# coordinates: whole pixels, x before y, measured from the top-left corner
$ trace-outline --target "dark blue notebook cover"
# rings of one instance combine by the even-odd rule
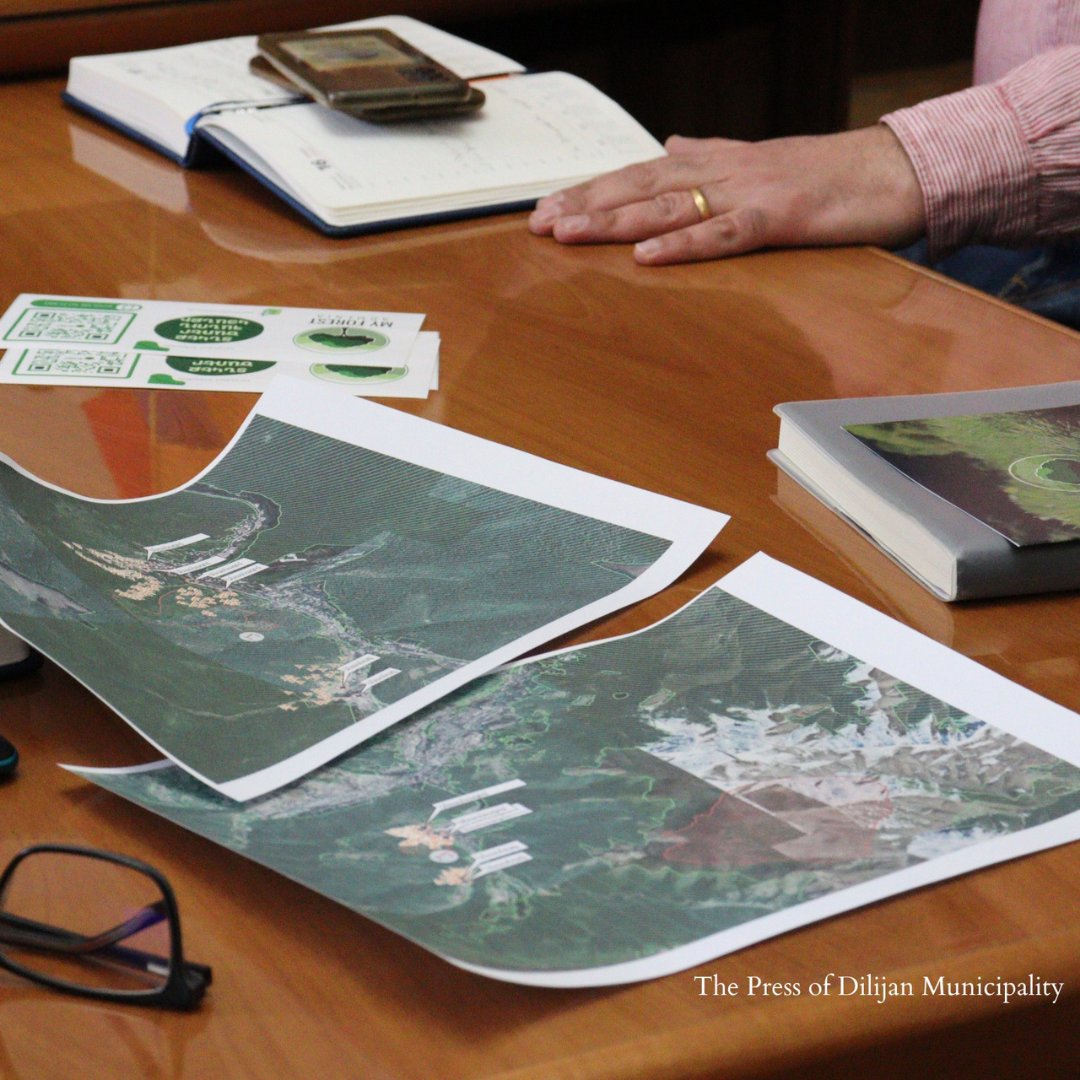
[[[212,136],[196,129],[191,136],[186,153],[181,157],[106,113],[82,101],[65,91],[61,94],[64,102],[186,168],[205,167],[224,157],[253,177],[323,234],[338,238],[376,233],[404,228],[531,209],[536,204],[534,199],[513,201],[455,210],[431,212],[346,226],[331,224],[303,205],[256,169],[253,165],[237,155]]]

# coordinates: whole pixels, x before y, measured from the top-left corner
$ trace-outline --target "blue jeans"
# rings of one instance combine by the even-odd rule
[[[985,246],[966,246],[934,264],[926,259],[926,240],[922,240],[895,253],[913,262],[932,268],[947,276],[1062,324],[1080,330],[1080,242],[1074,241],[1019,250]]]

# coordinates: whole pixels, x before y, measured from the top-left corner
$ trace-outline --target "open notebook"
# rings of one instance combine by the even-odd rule
[[[390,16],[347,24],[388,28],[468,80],[482,79],[487,102],[477,114],[381,126],[330,110],[248,72],[248,62],[255,53],[254,35],[153,50],[75,58],[71,62],[65,100],[187,167],[205,164],[218,150],[254,176],[328,235],[348,235],[449,218],[524,208],[543,195],[602,172],[663,154],[660,144],[617,104],[582,79],[562,72],[528,73],[508,58],[407,17]]]

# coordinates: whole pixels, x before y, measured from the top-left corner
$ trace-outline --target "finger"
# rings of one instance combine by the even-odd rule
[[[660,193],[653,199],[632,203],[609,210],[600,210],[557,219],[553,226],[552,233],[555,239],[563,243],[634,242],[691,226],[701,221],[701,214],[690,191],[673,191]]]
[[[662,265],[714,259],[740,254],[759,249],[768,243],[768,220],[761,210],[744,208],[721,214],[701,223],[650,238],[636,245],[634,255],[637,262],[648,265]]]
[[[561,218],[611,209],[653,198],[665,192],[687,189],[703,179],[696,164],[686,160],[664,157],[626,167],[540,199],[528,220],[531,231],[544,234],[550,233],[555,222]]]

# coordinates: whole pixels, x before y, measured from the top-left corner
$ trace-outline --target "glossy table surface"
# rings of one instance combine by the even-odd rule
[[[442,336],[442,386],[428,399],[394,406],[567,464],[729,512],[733,519],[701,560],[664,593],[575,634],[576,641],[639,628],[672,611],[757,549],[813,574],[1064,705],[1080,710],[1080,599],[1075,594],[955,606],[941,604],[810,498],[778,477],[764,455],[777,439],[776,402],[811,398],[986,388],[1079,377],[1080,337],[927,275],[873,249],[767,253],[719,264],[652,270],[635,267],[625,247],[567,250],[527,234],[522,216],[497,217],[344,241],[320,238],[247,178],[229,169],[189,174],[60,106],[58,81],[0,85],[0,306],[22,291],[424,312]],[[189,955],[214,965],[215,983],[201,1010],[190,1015],[146,1012],[63,999],[0,972],[0,1076],[34,1080],[55,1077],[357,1077],[402,1080],[819,1076],[1067,1076],[1076,1062],[1080,954],[1076,910],[1080,847],[1059,848],[872,905],[667,978],[615,990],[547,991],[505,985],[462,972],[331,902],[61,772],[56,762],[108,765],[150,761],[156,754],[85,690],[48,663],[39,675],[0,684],[0,728],[24,756],[18,777],[0,787],[0,860],[33,841],[78,842],[125,852],[161,866],[179,895]],[[0,449],[41,478],[91,497],[132,497],[177,487],[212,460],[254,403],[248,395],[0,386]],[[830,972],[887,979],[1025,977],[1066,980],[1060,1003],[1003,1006],[994,998],[700,997],[694,975],[808,984]]]

